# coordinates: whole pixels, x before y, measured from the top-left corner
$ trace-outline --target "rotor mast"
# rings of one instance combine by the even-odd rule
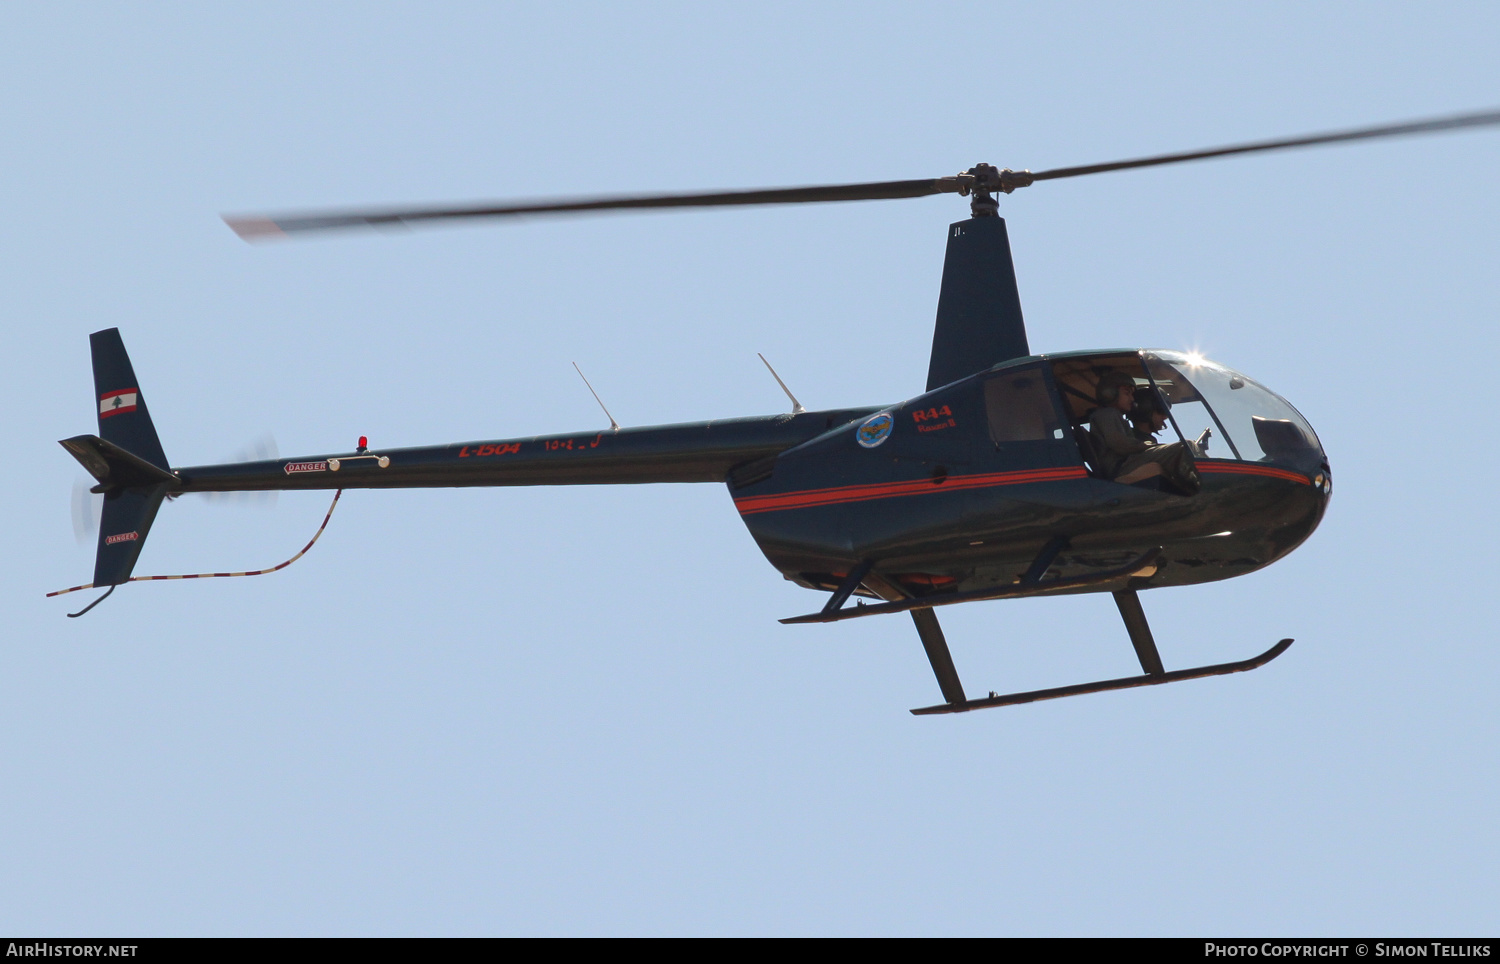
[[[988,369],[999,363],[1030,354],[1005,220],[998,215],[998,202],[994,192],[1011,193],[1030,173],[998,169],[982,162],[955,178],[941,179],[956,192],[970,198],[971,218],[949,225],[941,285],[934,329],[926,391]]]

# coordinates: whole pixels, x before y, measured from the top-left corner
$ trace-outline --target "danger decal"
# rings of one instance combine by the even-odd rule
[[[315,472],[320,472],[327,471],[329,466],[327,461],[311,461],[307,462],[290,462],[285,464],[284,469],[285,473],[289,475],[296,473]]]
[[[120,543],[139,541],[139,534],[136,530],[128,532],[111,535],[106,537],[105,541],[105,545],[112,545]]]

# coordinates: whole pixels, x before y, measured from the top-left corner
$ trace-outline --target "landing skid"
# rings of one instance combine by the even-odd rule
[[[1060,536],[1046,543],[1026,573],[1013,584],[968,592],[935,594],[911,599],[905,589],[873,571],[873,560],[866,560],[849,573],[821,612],[779,620],[783,623],[830,622],[870,615],[909,611],[946,703],[910,710],[913,715],[944,714],[1155,685],[1248,671],[1259,668],[1284,653],[1294,641],[1285,638],[1258,656],[1246,660],[1166,672],[1136,591],[1130,588],[1111,592],[1143,671],[1143,675],[1002,695],[991,692],[985,699],[967,699],[934,607],[973,601],[1041,595],[1062,591],[1100,587],[1131,577],[1148,575],[1156,571],[1162,547],[1153,548],[1122,567],[1078,577],[1042,582],[1052,562],[1068,543]],[[885,598],[885,603],[843,609],[844,603],[861,585]]]
[[[1294,641],[1289,638],[1280,641],[1262,654],[1247,660],[1156,674],[1148,674],[1105,681],[1002,695],[992,694],[987,698],[946,703],[909,710],[914,715],[946,714],[1109,691],[1162,684],[1252,670],[1264,665],[1285,652]]]
[[[972,700],[966,698],[935,614],[931,609],[913,610],[913,619],[946,702],[942,704],[910,710],[915,715],[944,714],[1160,684],[1254,670],[1282,654],[1294,641],[1284,638],[1262,654],[1247,660],[1168,672],[1164,668],[1137,594],[1133,589],[1112,592],[1143,671],[1143,675],[1069,686],[1002,695],[991,692],[987,698]]]

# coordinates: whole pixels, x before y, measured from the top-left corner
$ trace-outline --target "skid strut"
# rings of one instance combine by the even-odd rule
[[[1134,590],[1125,590],[1112,593],[1144,673],[1151,675],[1163,675],[1165,671],[1138,596]]]
[[[935,613],[930,609],[911,610],[912,618],[938,681],[942,693],[949,705],[967,705],[967,701],[948,647]]]

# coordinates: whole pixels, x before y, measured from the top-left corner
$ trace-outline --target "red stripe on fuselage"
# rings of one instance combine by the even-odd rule
[[[931,494],[955,490],[1087,478],[1086,470],[1081,467],[1048,468],[1007,472],[948,476],[941,483],[928,479],[835,487],[737,499],[735,505],[743,516],[762,512],[821,506],[915,495]]]
[[[1285,480],[1311,486],[1311,480],[1303,474],[1270,466],[1241,462],[1199,460],[1197,464],[1200,473],[1221,474],[1257,475]]]
[[[846,486],[790,492],[772,495],[747,497],[735,500],[736,507],[742,515],[936,493],[946,491],[1087,478],[1087,472],[1081,467],[1064,467],[981,474],[948,476],[941,484],[928,479]],[[1255,475],[1308,485],[1312,484],[1308,477],[1299,473],[1270,466],[1241,462],[1200,460],[1197,464],[1200,472],[1208,474]]]

